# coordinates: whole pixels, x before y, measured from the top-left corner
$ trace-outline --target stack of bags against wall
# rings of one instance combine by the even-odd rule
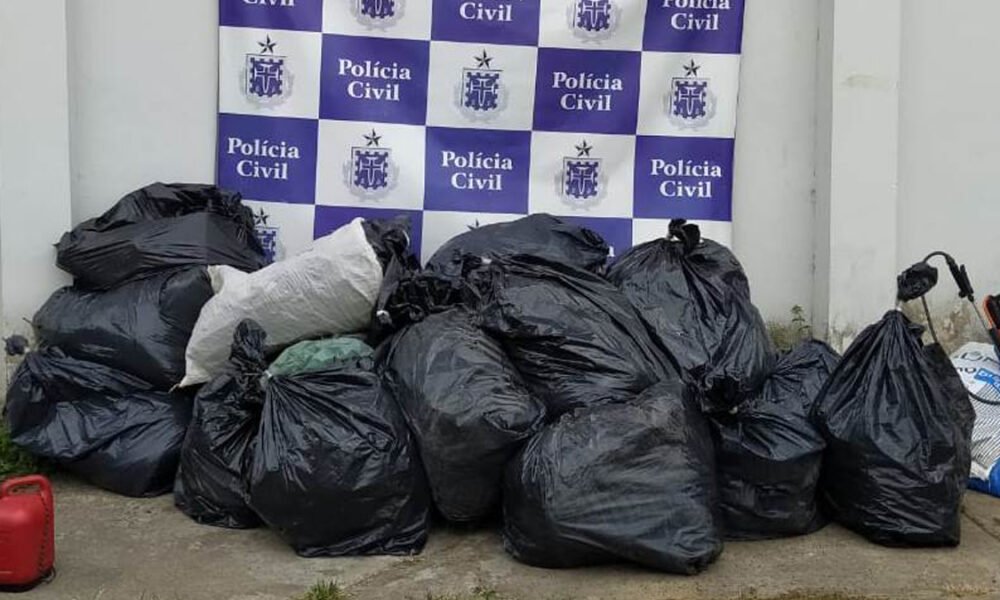
[[[765,323],[751,301],[748,280],[734,254],[722,245],[701,237],[698,226],[677,220],[671,222],[666,237],[632,247],[609,269],[608,278],[619,287],[649,323],[658,341],[670,351],[700,393],[703,412],[709,415],[716,447],[721,514],[726,536],[731,539],[758,539],[810,533],[825,523],[816,501],[825,442],[808,417],[818,393],[839,358],[835,352],[820,341],[806,341],[780,357],[774,350]]]
[[[51,461],[106,489],[131,496],[157,495],[170,490],[192,402],[188,395],[169,391],[184,375],[184,351],[200,311],[213,292],[205,266],[223,264],[251,272],[264,264],[264,254],[254,232],[252,212],[242,204],[239,194],[212,186],[156,183],[126,195],[102,216],[86,221],[64,235],[57,245],[57,264],[74,277],[74,285],[57,290],[34,316],[33,323],[40,350],[29,354],[14,376],[8,392],[5,417],[14,442],[35,455]]]
[[[187,351],[188,368],[183,385],[205,382],[195,397],[193,418],[183,445],[174,491],[175,505],[198,523],[231,528],[271,526],[301,555],[406,554],[419,551],[425,544],[430,506],[425,475],[403,416],[375,366],[372,349],[356,337],[344,336],[287,344],[294,339],[367,330],[386,267],[407,260],[409,240],[406,221],[370,222],[357,219],[319,240],[306,252],[247,275],[213,267],[213,279],[220,275],[224,284],[202,311]],[[218,364],[220,339],[229,336],[224,363]],[[286,349],[268,366],[266,358],[282,347]]]
[[[546,215],[533,215],[513,222],[482,227],[453,238],[429,260],[426,270],[402,269],[384,286],[379,311],[381,324],[394,332],[383,347],[385,375],[417,440],[436,508],[452,522],[483,522],[503,507],[505,549],[517,558],[532,565],[566,567],[629,560],[669,572],[696,573],[721,553],[720,527],[715,515],[715,467],[707,421],[669,353],[659,346],[627,299],[601,276],[609,250],[597,234]]]

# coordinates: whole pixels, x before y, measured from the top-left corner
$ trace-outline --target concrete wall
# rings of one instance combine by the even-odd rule
[[[124,193],[153,181],[213,182],[214,176],[217,91],[217,59],[218,3],[214,0],[173,0],[169,2],[149,2],[130,0],[67,1],[70,86],[73,220],[87,219],[105,210]]]
[[[217,73],[217,2],[206,0],[180,0],[168,3],[149,3],[130,0],[91,0],[68,3],[70,59],[73,196],[73,216],[78,221],[104,210],[123,193],[152,180],[213,180]],[[739,114],[734,210],[734,245],[750,275],[756,300],[766,315],[787,320],[792,305],[811,306],[811,258],[815,43],[818,0],[748,0]],[[773,236],[774,227],[780,227],[784,235]]]
[[[101,212],[125,192],[154,180],[211,181],[214,177],[217,47],[217,3],[213,0],[176,0],[167,4],[127,0],[11,0],[1,4],[6,12],[47,5],[65,10],[66,34],[62,44],[25,44],[4,53],[8,63],[68,53],[69,135],[73,222]],[[792,305],[829,310],[829,260],[817,269],[817,240],[830,233],[829,206],[816,206],[817,177],[829,176],[830,148],[817,143],[817,131],[831,136],[833,80],[826,89],[820,80],[834,49],[818,54],[821,24],[834,22],[833,4],[845,6],[858,0],[747,0],[735,177],[733,244],[750,277],[755,300],[767,318],[787,321]],[[945,247],[967,262],[982,292],[1000,288],[1000,273],[994,271],[1000,251],[980,242],[989,239],[992,217],[1000,212],[1000,205],[990,201],[1000,121],[990,118],[990,102],[1000,86],[1000,76],[992,66],[990,18],[1000,16],[1000,6],[989,0],[967,0],[959,12],[942,0],[909,0],[901,3],[899,56],[898,111],[898,207],[871,224],[893,248],[892,263],[904,267],[931,248]],[[47,291],[62,282],[49,264],[30,294],[7,285],[3,314],[8,321],[28,316]],[[51,257],[51,244],[69,224],[56,219],[23,231],[31,240],[22,248],[40,265]],[[58,97],[39,87],[36,99],[13,104],[3,95],[7,113],[27,123]],[[844,221],[868,219],[864,202],[882,202],[882,197],[859,185],[857,214],[849,210]],[[0,196],[0,209],[37,215],[37,207],[8,193]],[[943,292],[932,297],[935,310],[947,316],[955,303]],[[55,31],[49,23],[32,29],[14,17],[5,26],[23,32]],[[57,82],[61,72],[39,62],[31,73],[50,73]],[[4,225],[0,242],[9,249],[10,225]],[[21,171],[20,163],[7,159],[0,168]],[[827,247],[850,254],[852,244]],[[852,32],[842,30],[841,43],[850,43]],[[1,256],[9,264],[15,251],[7,249]],[[872,51],[882,51],[875,35]],[[66,199],[55,190],[46,197]],[[863,267],[864,256],[850,257]],[[889,34],[881,46],[894,44]],[[17,38],[3,35],[0,44]]]
[[[1000,120],[995,102],[1000,95],[1000,70],[996,69],[997,49],[994,24],[1000,20],[1000,4],[993,0],[963,0],[960,11],[953,3],[936,0],[905,0],[903,13],[900,109],[899,167],[898,265],[901,270],[935,249],[945,250],[966,263],[978,293],[1000,293],[1000,245],[995,242],[1000,224]],[[963,337],[979,332],[977,324],[970,323],[971,312],[956,310],[960,304],[946,269],[940,264],[942,280],[931,297],[931,307],[945,335]]]

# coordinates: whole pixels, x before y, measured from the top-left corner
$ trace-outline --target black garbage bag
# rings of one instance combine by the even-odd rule
[[[499,505],[504,467],[520,448],[544,423],[545,407],[530,394],[499,343],[479,328],[472,313],[461,307],[428,316],[425,320],[408,327],[391,341],[385,372],[386,379],[416,439],[435,504],[445,519],[457,522],[474,522],[490,516]]]
[[[174,488],[175,506],[198,523],[221,527],[243,529],[261,525],[260,518],[247,506],[244,473],[257,433],[264,400],[264,384],[262,380],[267,363],[264,353],[264,331],[252,321],[243,321],[236,327],[230,360],[225,371],[200,388],[194,400],[194,412],[180,455],[180,462]]]
[[[156,391],[147,382],[115,369],[69,357],[56,347],[28,354],[16,372],[8,390],[5,417],[13,442],[33,455],[47,459],[97,486],[126,496],[145,497],[166,493],[172,488],[182,442],[191,412],[191,400],[185,395]]]
[[[162,389],[169,389],[183,378],[185,370],[185,349],[202,306],[213,295],[212,286],[204,267],[190,267],[185,269],[173,270],[127,283],[106,291],[88,291],[73,287],[65,287],[55,292],[34,316],[33,323],[38,341],[44,346],[57,346],[73,357],[103,364],[139,377]]]
[[[724,527],[727,539],[763,539],[811,533],[827,523],[818,507],[817,496],[823,453],[826,444],[808,416],[820,390],[839,360],[837,353],[822,341],[810,340],[801,343],[779,358],[774,371],[765,381],[761,390],[738,407],[735,413],[714,415],[711,421],[717,438],[717,461],[720,499]]]
[[[242,204],[238,193],[207,185],[156,183],[127,195],[102,216],[84,222],[62,236],[57,246],[57,265],[74,276],[76,286],[97,289],[106,289],[165,268],[195,265],[227,265],[246,271],[255,271],[266,264],[263,249],[255,234],[252,211]]]
[[[960,541],[960,506],[970,469],[970,440],[975,414],[962,383],[944,351],[937,344],[923,345],[921,337],[924,328],[909,321],[901,312],[892,309],[878,322],[866,328],[849,347],[836,370],[832,373],[813,407],[812,418],[827,442],[820,492],[832,518],[877,543],[892,546],[955,546]]]
[[[656,384],[633,401],[592,406],[569,413],[534,437],[507,469],[504,493],[504,547],[516,559],[537,567],[564,568],[622,561],[630,561],[670,573],[693,574],[704,569],[720,555],[723,543],[716,508],[717,499],[713,450],[709,426],[689,388],[678,381]]]
[[[728,411],[758,388],[774,366],[775,352],[764,321],[751,302],[748,281],[737,259],[727,248],[711,240],[701,239],[697,226],[677,220],[671,222],[669,236],[633,247],[619,258],[609,270],[607,278],[619,287],[654,329],[660,341],[701,387],[704,409],[711,411]]]
[[[609,247],[600,235],[591,230],[567,223],[548,214],[537,213],[509,222],[486,225],[469,230],[450,239],[427,261],[426,268],[448,274],[456,274],[461,271],[464,256],[469,255],[486,258],[496,258],[515,255],[531,255],[594,272],[602,272],[608,257]]]
[[[417,451],[403,417],[394,401],[373,370],[373,361],[367,357],[319,371],[270,378],[266,385],[264,409],[247,477],[250,507],[270,526],[286,539],[299,555],[307,557],[365,554],[409,554],[419,552],[426,542],[430,502],[426,481]]]
[[[564,412],[599,401],[631,399],[658,381],[679,377],[678,369],[669,354],[656,344],[638,313],[618,289],[599,276],[570,266],[552,263],[538,257],[520,256],[494,261],[475,274],[483,291],[482,326],[500,340],[518,371],[522,374],[532,393],[544,402],[550,418],[555,419]]]

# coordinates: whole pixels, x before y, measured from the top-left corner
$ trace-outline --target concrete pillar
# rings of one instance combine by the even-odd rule
[[[822,0],[817,69],[816,213],[813,317],[815,329],[838,347],[845,347],[862,328],[874,321],[894,305],[897,264],[896,256],[900,57],[901,41],[901,0]]]
[[[26,321],[54,289],[68,282],[68,278],[57,269],[52,245],[71,224],[68,104],[66,0],[3,0],[0,4],[0,311],[3,336],[27,332],[30,328]],[[0,390],[7,389],[3,381],[6,369],[0,368]],[[0,353],[0,367],[5,364]]]

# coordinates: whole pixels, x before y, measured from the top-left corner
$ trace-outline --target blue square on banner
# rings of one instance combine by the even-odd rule
[[[534,130],[580,132],[634,134],[636,130],[639,98],[641,53],[623,51],[574,50],[543,48],[538,53],[534,118]]]
[[[323,0],[220,0],[219,9],[219,18],[221,26],[231,26],[254,27],[266,29],[281,29],[307,31],[321,31],[322,21]]]
[[[744,0],[649,0],[646,13],[643,46],[644,50],[652,50],[672,52],[722,53],[738,54],[741,50],[744,6]]]
[[[425,209],[465,212],[526,213],[528,208],[531,132],[442,128],[427,128],[425,172]]]
[[[474,42],[526,45],[536,45],[539,37],[539,0],[433,0],[432,39],[445,41]]]
[[[392,219],[402,215],[410,218],[410,250],[419,257],[421,248],[423,215],[421,211],[412,210],[354,207],[316,206],[313,237],[316,239],[329,233],[359,217],[367,220]]]
[[[317,135],[317,121],[308,119],[221,114],[218,120],[217,179],[220,186],[238,190],[246,197],[260,200],[293,203],[313,203],[315,194]]]
[[[632,244],[632,219],[619,218],[584,217],[572,216],[559,216],[558,218],[574,225],[591,229],[600,235],[611,248],[611,260],[620,255],[630,248]]]
[[[422,41],[333,35],[323,35],[320,111],[320,118],[424,125],[426,114],[429,58],[429,42]]]
[[[678,218],[729,221],[731,217],[732,172],[734,140],[725,138],[691,138],[639,136],[636,141],[634,204],[635,218]]]

